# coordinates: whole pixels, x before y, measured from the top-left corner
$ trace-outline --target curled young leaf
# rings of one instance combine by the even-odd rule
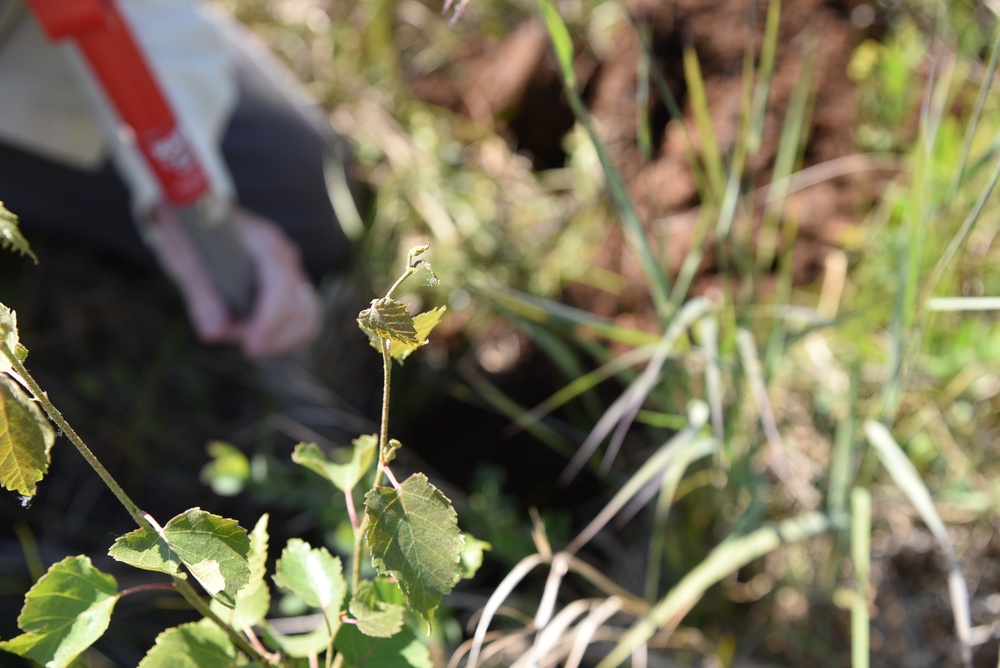
[[[430,333],[437,326],[446,310],[447,306],[441,306],[419,314],[413,318],[416,342],[412,344],[398,343],[393,345],[390,352],[392,357],[401,363],[411,354],[420,347],[426,344]]]
[[[410,315],[406,304],[392,299],[385,298],[372,300],[370,308],[364,310],[359,313],[358,320],[360,327],[368,333],[382,339],[387,339],[398,343],[417,345],[417,336],[413,319]]]
[[[18,223],[18,218],[15,214],[11,212],[0,201],[0,247],[13,250],[23,255],[31,258],[38,265],[38,258],[31,249],[27,240],[21,232]]]

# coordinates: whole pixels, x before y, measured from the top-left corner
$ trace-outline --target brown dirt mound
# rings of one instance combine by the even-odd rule
[[[613,38],[613,47],[598,53],[586,44],[578,45],[575,69],[608,151],[627,182],[632,199],[651,234],[666,247],[669,267],[676,272],[690,245],[696,216],[691,213],[699,199],[681,126],[671,121],[664,102],[653,89],[648,110],[654,143],[651,159],[641,155],[636,134],[638,65],[641,47],[634,28],[626,22]],[[498,44],[472,46],[457,65],[412,82],[412,89],[419,99],[452,109],[499,131],[540,169],[560,166],[565,158],[561,142],[573,123],[543,25],[532,19],[516,27]],[[804,168],[852,154],[856,108],[853,85],[845,73],[860,31],[849,21],[854,1],[797,0],[783,4],[777,58],[760,149],[751,157],[746,171],[750,188],[767,184],[777,150],[791,94],[801,75],[807,49],[815,47],[811,77],[814,99],[803,163]],[[681,0],[671,3],[635,0],[629,3],[633,17],[652,35],[652,65],[662,73],[684,113],[696,147],[700,143],[688,103],[682,58],[685,45],[690,45],[698,56],[715,133],[724,155],[734,145],[739,127],[742,66],[747,39],[753,39],[759,52],[768,3],[759,1],[749,12],[745,0]],[[827,253],[856,217],[861,189],[852,178],[830,178],[791,196],[786,203],[786,216],[794,216],[799,227],[794,274],[796,282],[814,281]],[[637,308],[644,282],[618,227],[611,225],[595,265],[621,273],[638,293],[615,299],[591,289],[575,289],[566,297],[606,316]],[[708,277],[716,267],[710,254],[700,267]]]

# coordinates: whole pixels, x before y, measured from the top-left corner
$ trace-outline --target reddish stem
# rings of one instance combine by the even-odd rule
[[[149,583],[128,588],[119,592],[119,597],[122,598],[129,595],[140,593],[147,591],[164,590],[175,592],[174,586],[170,583]]]

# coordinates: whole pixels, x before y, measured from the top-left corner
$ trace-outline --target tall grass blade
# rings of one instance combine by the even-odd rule
[[[771,463],[775,473],[781,480],[787,477],[786,463],[787,455],[768,394],[767,385],[752,333],[748,330],[741,328],[737,332],[736,339],[743,369],[746,374],[752,395],[757,406],[761,424],[769,447]]]
[[[658,94],[665,105],[672,122],[678,124],[685,141],[685,150],[699,194],[704,202],[709,200],[709,188],[705,174],[705,169],[700,158],[694,148],[694,143],[685,120],[684,114],[660,70],[654,67],[650,67],[649,74]],[[628,18],[639,41],[641,50],[651,59],[652,53],[651,41],[643,28],[639,24],[625,0],[620,0],[623,11]]]
[[[679,338],[699,319],[713,308],[713,302],[703,298],[698,298],[686,303],[670,323],[643,372],[611,405],[576,452],[559,479],[564,485],[574,478],[597,449],[602,441],[615,429],[615,434],[608,448],[605,464],[609,462],[646,398],[657,383],[663,366]]]
[[[809,123],[809,112],[812,89],[812,75],[815,51],[815,40],[813,36],[809,42],[798,79],[789,100],[787,114],[784,120],[777,154],[775,160],[771,185],[768,189],[768,195],[757,247],[757,266],[765,272],[772,264],[776,253],[779,227],[788,193],[786,189],[790,183],[789,179],[801,157],[807,134],[806,129]]]
[[[705,380],[707,400],[710,410],[712,428],[713,434],[719,442],[724,442],[724,419],[722,377],[719,361],[719,342],[718,335],[719,327],[717,317],[706,317],[701,319],[695,329],[699,341],[705,357]]]
[[[533,408],[526,412],[515,421],[515,427],[519,430],[533,424],[572,400],[591,391],[604,381],[617,375],[625,370],[649,360],[655,349],[652,345],[630,350],[593,370],[577,377],[569,383]]]
[[[650,89],[651,51],[643,46],[651,41],[651,24],[647,21],[640,29],[642,35],[639,40],[640,44],[637,66],[636,97],[636,139],[640,154],[645,161],[650,161],[653,151],[649,109],[650,97]]]
[[[767,101],[775,67],[780,22],[781,4],[780,0],[771,0],[768,5],[768,9],[759,65],[759,72],[753,100],[749,140],[747,146],[749,152],[753,153],[759,150],[763,132],[763,127],[766,116]]]
[[[692,45],[684,45],[682,60],[690,107],[699,135],[702,155],[714,200],[718,200],[724,190],[725,174],[723,157],[716,137],[708,104],[706,92],[698,58]]]
[[[870,544],[871,532],[871,494],[866,488],[855,488],[851,495],[851,552],[855,578],[855,595],[852,603],[851,618],[852,668],[868,668],[870,652],[869,648],[870,620],[869,610],[870,592],[870,566],[871,548]]]
[[[930,227],[926,202],[928,185],[937,133],[944,110],[951,75],[955,65],[946,63],[941,73],[943,56],[933,57],[923,97],[918,138],[913,155],[913,164],[904,212],[904,223],[908,232],[905,241],[900,241],[898,251],[898,282],[890,328],[891,344],[887,378],[882,395],[882,418],[891,423],[898,411],[903,392],[906,358],[910,342],[920,337],[919,328],[913,328],[917,304],[924,236]]]
[[[656,345],[660,339],[658,335],[641,330],[628,328],[617,325],[606,319],[568,305],[510,289],[476,286],[474,290],[490,299],[493,303],[515,316],[557,329],[563,329],[579,335],[592,334],[610,341],[632,346]]]
[[[754,80],[754,53],[753,44],[747,44],[743,68],[744,90],[741,101],[741,124],[739,136],[730,166],[726,188],[721,204],[716,229],[717,236],[721,239],[729,236],[740,199],[744,168],[747,156],[759,150],[762,136],[771,81],[773,77],[780,19],[780,0],[772,0],[769,4],[756,84]]]
[[[649,601],[655,601],[660,592],[660,581],[663,570],[664,549],[669,538],[667,534],[667,521],[683,477],[690,465],[699,458],[717,453],[719,448],[719,442],[710,443],[706,441],[702,450],[692,446],[681,450],[664,471],[655,510],[647,561],[647,572],[644,584],[644,597]],[[627,508],[624,514],[628,513],[631,508]]]
[[[884,425],[870,419],[864,426],[866,437],[894,482],[907,497],[924,523],[935,537],[948,558],[948,582],[957,636],[961,645],[963,663],[967,668],[971,668],[971,617],[969,596],[966,582],[960,568],[954,548],[946,527],[938,513],[929,490],[912,463]]]
[[[997,30],[991,50],[990,60],[982,76],[982,80],[972,112],[965,128],[962,146],[956,166],[947,201],[953,202],[957,201],[957,195],[965,175],[972,144],[980,122],[988,94],[992,90],[994,78],[1000,56],[1000,25]]]
[[[619,213],[629,242],[638,257],[639,263],[648,282],[653,303],[659,316],[664,320],[673,312],[669,300],[669,282],[657,259],[654,255],[644,227],[632,203],[625,183],[607,153],[590,115],[577,89],[577,82],[573,66],[572,44],[565,24],[550,0],[539,0],[542,16],[555,49],[566,96],[575,117],[588,133],[604,172],[609,194]]]
[[[718,447],[713,438],[697,437],[698,428],[693,425],[674,436],[661,446],[628,480],[594,519],[571,542],[567,548],[567,552],[576,552],[594,537],[632,498],[641,493],[648,484],[658,477],[662,477],[676,461],[681,473],[691,462],[714,453]]]
[[[1000,177],[1000,160],[998,160],[988,182],[974,205],[953,237],[932,271],[923,291],[923,296],[925,300],[933,293],[944,274],[974,226],[980,219],[984,209]]]
[[[625,662],[633,649],[645,644],[655,635],[665,636],[672,632],[709,588],[727,576],[784,544],[795,544],[815,536],[842,528],[845,523],[843,518],[835,518],[819,513],[810,513],[777,523],[770,523],[747,534],[729,538],[710,552],[705,559],[682,578],[674,588],[628,630],[609,654],[598,664],[598,668],[613,668]]]
[[[691,286],[701,266],[704,255],[709,233],[713,227],[713,208],[703,206],[698,209],[696,225],[692,236],[691,245],[682,263],[670,297],[672,305],[676,308],[686,299]]]

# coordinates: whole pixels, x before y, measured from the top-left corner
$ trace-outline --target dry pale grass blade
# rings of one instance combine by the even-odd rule
[[[535,554],[524,558],[514,567],[495,589],[488,600],[474,634],[468,660],[466,664],[467,668],[474,668],[478,663],[487,630],[501,604],[507,599],[517,585],[535,568],[546,562],[541,555]]]
[[[926,307],[929,311],[942,312],[996,311],[994,310],[1000,310],[1000,297],[985,297],[966,297],[936,298],[928,300]]]
[[[513,631],[498,631],[488,634],[489,641],[483,645],[481,652],[477,659],[488,665],[495,657],[504,657],[523,656],[530,646],[530,637],[534,632],[534,628],[526,627]],[[462,654],[456,654],[449,665],[453,667],[457,667]]]
[[[718,443],[714,438],[697,436],[704,422],[700,424],[694,423],[671,438],[659,448],[621,488],[601,511],[574,539],[566,549],[570,552],[576,552],[596,535],[632,499],[641,493],[651,482],[660,477],[676,462],[685,467],[698,458],[710,455],[716,451]]]
[[[658,381],[663,366],[681,335],[715,307],[712,301],[698,297],[686,303],[671,321],[643,372],[609,408],[600,419],[572,459],[559,479],[564,485],[576,476],[606,436],[615,430],[615,438],[608,448],[608,454],[605,458],[606,464],[616,450],[646,398]]]
[[[717,440],[724,443],[724,419],[722,379],[719,360],[718,320],[714,317],[706,317],[699,322],[695,329],[697,335],[704,352],[705,360],[705,375],[706,393],[710,411],[713,434]]]
[[[547,625],[539,630],[530,652],[516,662],[511,668],[527,668],[540,665],[546,657],[550,657],[557,651],[557,647],[564,641],[566,632],[578,618],[586,614],[593,606],[595,602],[590,599],[578,599],[568,604],[555,614]]]
[[[621,611],[621,600],[616,597],[610,597],[594,607],[584,620],[578,626],[574,634],[572,650],[565,663],[565,668],[577,668],[581,664],[587,648],[600,628],[614,615]]]
[[[559,589],[565,576],[569,569],[569,555],[560,552],[553,558],[544,588],[542,598],[539,604],[534,620],[534,628],[539,629],[544,628],[552,618],[557,601]]]
[[[904,162],[900,155],[892,153],[860,153],[837,157],[799,170],[787,176],[777,178],[767,185],[759,187],[754,194],[755,202],[758,206],[774,203],[792,194],[823,182],[858,174],[864,172],[879,172],[902,171]]]
[[[591,371],[576,378],[561,389],[516,419],[513,426],[507,433],[512,435],[539,422],[543,418],[571,400],[592,390],[600,383],[617,375],[625,370],[649,360],[654,351],[649,345],[629,350]]]
[[[968,668],[972,667],[971,634],[971,615],[968,588],[957,559],[953,544],[946,527],[937,510],[930,491],[917,470],[886,427],[878,422],[870,420],[865,423],[864,430],[867,438],[895,483],[906,496],[930,531],[934,535],[948,559],[948,585],[958,639],[960,643],[963,663]]]

